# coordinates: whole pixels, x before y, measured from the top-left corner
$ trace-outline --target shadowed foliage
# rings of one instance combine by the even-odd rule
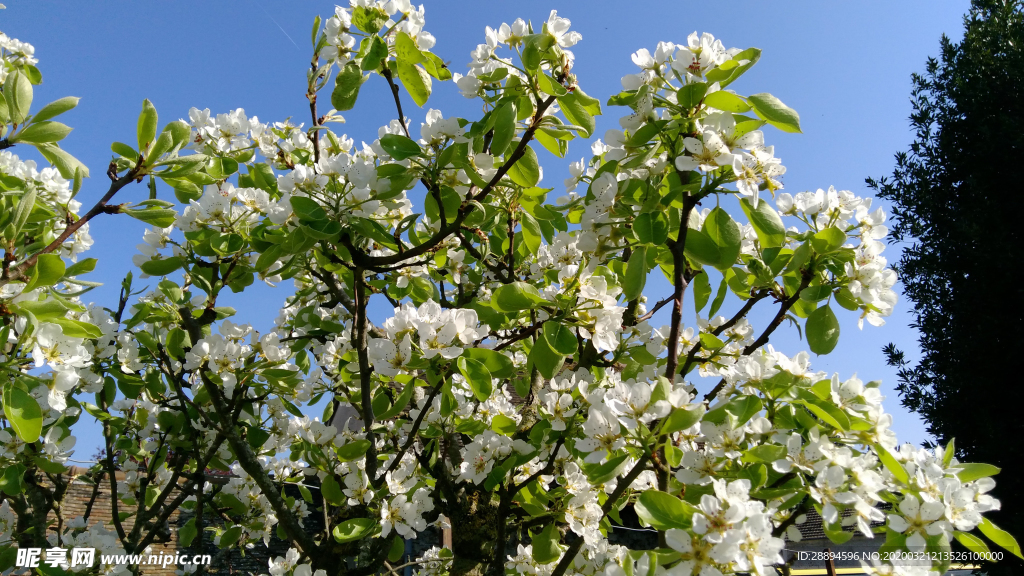
[[[1021,2],[975,0],[965,20],[965,37],[959,44],[942,37],[940,58],[928,60],[925,73],[913,77],[911,124],[917,136],[909,151],[898,153],[894,176],[867,182],[893,205],[894,223],[892,242],[908,241],[898,268],[908,298],[912,301],[923,355],[914,366],[891,344],[885,348],[890,364],[898,367],[903,405],[925,417],[929,431],[943,445],[955,438],[956,455],[963,461],[986,461],[1003,467],[994,495],[1006,502],[1024,489],[1024,477],[1018,455],[1024,446],[1024,420],[1020,416],[1024,390],[1014,368],[1016,355],[1024,345],[1024,290],[1019,278],[1024,259],[1016,197],[1022,189],[1019,174],[1024,142],[1024,21]],[[993,521],[1013,534],[1024,534],[1024,514],[1008,508],[992,515]],[[1014,558],[991,567],[990,574],[1020,574],[1024,565]]]

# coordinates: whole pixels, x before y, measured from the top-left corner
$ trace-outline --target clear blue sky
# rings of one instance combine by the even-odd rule
[[[788,168],[784,187],[791,193],[832,185],[868,196],[863,178],[891,173],[894,153],[912,141],[908,128],[910,75],[923,69],[927,56],[937,54],[942,33],[959,40],[968,1],[841,2],[583,2],[545,1],[494,2],[446,0],[426,3],[427,29],[439,40],[433,51],[450,63],[452,71],[464,71],[471,50],[483,40],[483,29],[522,17],[540,23],[556,8],[584,38],[575,48],[577,78],[586,92],[603,100],[620,90],[619,77],[636,71],[629,54],[642,47],[653,49],[659,40],[682,42],[691,31],[711,32],[729,47],[763,49],[762,61],[731,88],[743,93],[771,92],[800,112],[804,134],[791,135],[768,129],[765,137]],[[8,8],[0,12],[0,31],[35,45],[45,83],[35,90],[39,105],[69,94],[83,98],[78,108],[63,119],[76,129],[62,144],[94,171],[79,197],[87,208],[105,191],[111,141],[133,142],[141,100],[151,98],[163,122],[186,117],[191,106],[222,113],[239,107],[266,122],[290,117],[308,124],[308,109],[303,94],[310,53],[310,31],[314,15],[330,16],[334,3],[303,0],[115,1],[4,0]],[[917,358],[917,332],[910,328],[909,304],[902,300],[885,327],[857,330],[855,314],[841,313],[842,338],[833,354],[811,360],[815,368],[884,381],[887,409],[895,414],[899,439],[917,444],[926,437],[923,425],[899,406],[894,389],[895,372],[885,365],[881,347],[891,341]],[[126,217],[105,217],[92,225],[96,245],[88,255],[101,258],[94,279],[108,283],[88,296],[109,307],[115,303],[118,281],[129,268],[144,226]],[[347,124],[338,128],[358,141],[375,139],[377,128],[395,116],[383,79],[375,78],[364,87],[357,109],[346,114]],[[258,289],[230,302],[239,309],[238,319],[268,327],[285,292]],[[437,84],[429,105],[451,115],[475,118],[477,102],[463,99],[451,84]],[[574,142],[565,161],[540,151],[547,186],[559,186],[569,161],[589,154],[589,143]],[[93,429],[80,431],[77,458],[88,458],[100,440]],[[806,347],[788,327],[775,344],[790,354]],[[617,125],[618,110],[607,107],[596,134]],[[147,192],[141,184],[120,192],[120,201],[141,200]],[[425,113],[406,99],[406,110],[417,128]],[[899,248],[890,246],[885,255],[894,261]]]

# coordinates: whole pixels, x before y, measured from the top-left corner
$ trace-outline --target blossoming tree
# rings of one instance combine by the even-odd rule
[[[455,525],[451,550],[434,548],[414,562],[420,573],[644,574],[706,575],[784,571],[783,540],[812,508],[822,516],[827,537],[844,543],[855,529],[891,550],[929,553],[897,574],[934,574],[947,568],[952,538],[974,551],[989,551],[984,538],[1020,556],[1015,540],[982,516],[1001,505],[989,495],[995,467],[957,462],[952,445],[937,453],[897,444],[876,383],[813,371],[806,351],[787,358],[769,340],[786,320],[800,326],[812,353],[831,353],[839,337],[838,311],[880,325],[897,301],[883,252],[884,213],[848,191],[781,193],[783,167],[768,142],[773,130],[799,132],[799,115],[769,93],[743,95],[729,89],[760,57],[759,49],[727,49],[709,33],[632,54],[640,72],[623,77],[624,91],[601,103],[578,85],[569,48],[582,39],[555,11],[540,25],[519,20],[487,31],[465,75],[449,73],[424,26],[424,12],[403,1],[356,0],[313,26],[307,124],[263,123],[239,110],[215,115],[198,109],[161,127],[155,108],[146,100],[131,144],[115,142],[107,192],[83,213],[88,169],[57,144],[71,129],[55,118],[76,106],[76,97],[34,107],[32,85],[41,81],[32,46],[0,34],[0,149],[36,149],[49,167],[0,151],[0,362],[4,427],[0,433],[0,559],[8,569],[16,546],[91,546],[107,552],[143,553],[179,508],[194,513],[177,535],[181,547],[210,531],[221,548],[263,546],[275,533],[292,548],[268,567],[272,575],[369,574],[394,569],[403,545],[431,525]],[[132,216],[151,225],[116,303],[87,306],[89,225]],[[112,519],[47,520],[61,510],[76,422],[86,416],[102,423],[106,452],[91,478],[115,493]],[[396,118],[360,147],[328,126],[354,107],[364,81],[387,82],[394,96]],[[591,138],[604,106],[626,112],[558,190],[543,187],[537,145],[562,158],[573,138]],[[293,281],[274,326],[258,331],[218,303],[222,293]],[[483,109],[476,119],[448,118],[431,109],[416,134],[402,108],[425,105],[435,82],[450,80]],[[608,539],[626,507],[659,534],[657,550],[631,550]],[[664,301],[647,300],[644,289],[650,274],[664,274],[674,288]],[[134,204],[114,203],[119,189],[145,181],[150,199]],[[395,310],[381,326],[367,319],[371,301]],[[746,317],[756,308],[771,309],[769,323],[756,327]],[[303,518],[315,512],[327,526],[319,533],[308,531]],[[224,485],[207,482],[210,469],[234,472]],[[657,329],[648,322],[666,306],[669,324]],[[308,405],[326,405],[322,420],[302,415]],[[692,304],[697,321],[685,327],[684,307]]]

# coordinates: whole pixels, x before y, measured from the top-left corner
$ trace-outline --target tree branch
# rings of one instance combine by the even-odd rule
[[[41,254],[50,253],[57,249],[82,226],[97,216],[104,213],[116,213],[108,203],[119,190],[137,178],[137,167],[131,169],[122,177],[113,180],[108,190],[100,200],[85,214],[76,221],[67,225],[62,233],[48,245],[38,252],[29,257],[16,266],[10,268],[4,276],[0,278],[0,287],[14,281],[23,279],[25,272],[34,265]],[[110,174],[114,174],[112,162]]]

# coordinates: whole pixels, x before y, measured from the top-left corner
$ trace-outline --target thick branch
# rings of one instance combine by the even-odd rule
[[[377,460],[376,439],[373,431],[374,417],[372,405],[371,385],[372,373],[368,357],[367,342],[367,320],[366,315],[367,307],[366,288],[363,269],[357,267],[354,271],[355,299],[354,321],[352,339],[357,352],[359,368],[361,401],[361,412],[366,440],[370,442],[370,447],[367,451],[365,457],[365,470],[368,477],[372,480],[376,480],[377,470]]]
[[[248,443],[238,435],[232,415],[222,391],[217,385],[201,374],[217,414],[221,418],[222,430],[240,465],[259,487],[277,515],[280,525],[290,540],[295,543],[302,553],[312,558],[317,554],[317,545],[312,536],[302,525],[283,498],[279,487],[271,479]]]

